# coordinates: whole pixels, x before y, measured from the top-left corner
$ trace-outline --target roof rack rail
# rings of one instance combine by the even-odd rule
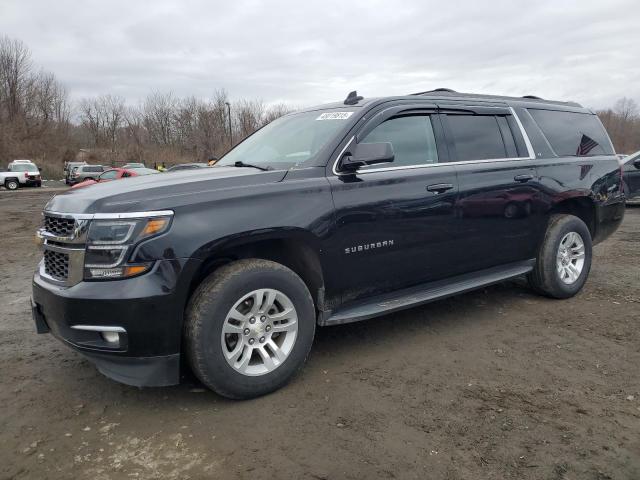
[[[454,90],[448,88],[444,88],[440,87],[442,88],[437,88],[432,90],[421,92],[410,94],[411,95],[422,95],[430,93],[436,93],[440,92],[449,93],[459,93]]]
[[[530,95],[525,95],[521,98],[530,99],[543,100],[543,98],[539,97],[540,96]]]
[[[354,105],[364,98],[365,97],[359,96],[357,95],[357,91],[353,91],[348,94],[348,95],[344,102],[345,105]]]

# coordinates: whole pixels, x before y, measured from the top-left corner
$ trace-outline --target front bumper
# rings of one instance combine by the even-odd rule
[[[50,333],[91,360],[103,374],[119,382],[137,386],[165,386],[179,383],[180,373],[180,353],[183,312],[188,293],[189,281],[183,281],[197,266],[194,261],[186,259],[158,261],[150,272],[135,278],[121,280],[82,282],[70,287],[57,286],[47,281],[36,272],[33,279],[32,310],[37,333]],[[119,341],[114,343],[106,341],[99,328],[120,330]],[[92,331],[87,326],[98,327]]]

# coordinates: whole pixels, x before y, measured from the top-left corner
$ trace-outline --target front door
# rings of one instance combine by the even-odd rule
[[[373,117],[352,140],[351,146],[360,143],[391,142],[395,155],[394,162],[364,167],[354,173],[340,172],[338,158],[329,177],[335,206],[335,226],[330,244],[334,268],[329,273],[332,277],[328,283],[338,286],[342,302],[370,296],[440,278],[450,273],[451,258],[455,253],[455,244],[449,236],[451,223],[455,221],[454,206],[457,193],[455,166],[438,164],[447,161],[448,155],[442,137],[442,128],[434,109],[429,110],[422,105],[419,109],[407,106],[390,108]],[[348,145],[343,154],[350,153]]]

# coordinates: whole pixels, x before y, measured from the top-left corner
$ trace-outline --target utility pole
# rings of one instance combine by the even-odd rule
[[[233,147],[233,137],[232,133],[231,114],[231,106],[229,102],[224,102],[227,107],[228,127],[229,129],[230,147]]]

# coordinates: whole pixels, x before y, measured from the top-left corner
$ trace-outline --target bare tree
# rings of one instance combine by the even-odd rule
[[[125,120],[125,106],[124,99],[118,96],[104,95],[95,98],[87,99],[83,99],[79,105],[81,121],[90,133],[92,137],[94,145],[97,147],[109,148],[112,152],[116,152],[117,139],[117,135],[120,128],[123,127]]]
[[[265,125],[271,122],[276,119],[294,111],[294,109],[288,105],[283,103],[279,103],[271,106],[267,109],[262,120],[262,124]]]
[[[0,101],[2,101],[7,116],[9,121],[14,121],[21,112],[21,109],[29,84],[32,80],[32,66],[31,53],[27,46],[19,40],[11,39],[6,36],[0,37]]]
[[[148,96],[143,105],[143,119],[145,127],[149,133],[152,141],[160,145],[169,146],[175,145],[176,141],[174,118],[178,107],[178,101],[171,92],[165,94],[156,92]]]

